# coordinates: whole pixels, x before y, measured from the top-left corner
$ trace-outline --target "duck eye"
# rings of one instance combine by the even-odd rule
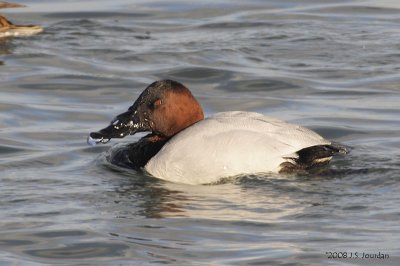
[[[161,99],[157,99],[157,100],[153,102],[153,106],[156,107],[162,104],[162,100]]]

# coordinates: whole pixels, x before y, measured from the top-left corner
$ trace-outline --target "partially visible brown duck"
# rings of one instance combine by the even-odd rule
[[[43,28],[39,26],[33,25],[16,25],[11,22],[6,18],[5,17],[0,15],[0,38],[2,37],[15,36],[28,36],[33,35],[39,33],[43,31]],[[17,4],[5,2],[0,2],[0,8],[5,8],[24,7],[24,5]]]
[[[14,3],[2,2],[4,1],[0,2],[0,8],[10,8],[21,7],[25,7],[25,5],[23,5]]]

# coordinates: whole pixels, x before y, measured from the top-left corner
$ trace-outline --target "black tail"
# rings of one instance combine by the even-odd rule
[[[311,169],[317,167],[323,166],[329,163],[333,156],[337,154],[346,154],[350,151],[348,149],[342,146],[335,144],[328,145],[321,145],[308,147],[300,150],[296,153],[297,157],[286,157],[287,161],[281,164],[281,173],[289,173],[293,172],[306,171]]]

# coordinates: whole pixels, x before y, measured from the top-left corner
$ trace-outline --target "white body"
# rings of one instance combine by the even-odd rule
[[[0,38],[5,37],[12,37],[25,36],[29,36],[37,34],[43,31],[43,30],[44,29],[39,26],[24,26],[12,25],[11,27],[1,28],[0,26]]]
[[[149,173],[158,178],[175,182],[191,184],[203,184],[215,182],[222,178],[244,174],[279,172],[281,163],[287,161],[286,157],[296,157],[296,152],[309,146],[332,144],[316,133],[306,128],[256,113],[248,112],[224,112],[218,113],[187,128],[176,135],[146,164],[145,168]]]

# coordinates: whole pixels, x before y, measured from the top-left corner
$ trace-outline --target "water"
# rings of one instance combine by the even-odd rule
[[[400,265],[400,259],[400,115],[400,6],[398,1],[198,1],[47,1],[19,1],[30,6],[24,9],[2,10],[14,22],[30,24],[38,23],[46,28],[44,33],[31,38],[0,40],[0,216],[0,265],[80,264],[96,265]],[[189,87],[202,104],[207,115],[220,111],[237,110],[256,111],[306,126],[335,141],[352,147],[351,154],[334,160],[329,169],[307,176],[295,176],[282,179],[272,176],[250,176],[210,186],[191,186],[160,181],[141,173],[111,165],[106,159],[111,147],[135,141],[141,136],[134,136],[91,147],[86,144],[86,135],[107,125],[115,115],[125,111],[148,84],[162,78],[176,79]],[[329,259],[326,252],[345,252],[360,256],[379,252],[390,255],[389,259]]]

